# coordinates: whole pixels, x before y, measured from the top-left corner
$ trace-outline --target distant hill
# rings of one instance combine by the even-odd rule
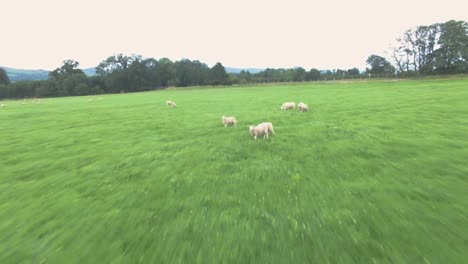
[[[0,68],[3,68],[6,72],[10,80],[13,82],[25,80],[47,80],[49,71],[40,69],[38,70],[22,69],[18,69],[0,66]],[[265,69],[253,68],[243,68],[225,67],[227,73],[239,74],[242,70],[247,71],[251,73],[257,73]],[[82,69],[87,76],[92,76],[96,75],[96,70],[94,67]]]
[[[22,69],[18,69],[0,66],[0,68],[3,68],[6,72],[9,78],[12,82],[27,80],[47,80],[48,78],[49,71],[40,69],[38,70]],[[87,69],[82,69],[87,76],[92,76],[96,75],[96,69],[94,68],[85,68]]]
[[[88,76],[92,76],[96,75],[96,68],[92,67],[93,68],[88,68],[82,69],[84,73]]]
[[[46,70],[37,70],[17,69],[0,66],[0,68],[3,68],[6,72],[10,80],[10,81],[14,82],[24,80],[44,80],[48,79],[48,73],[50,73]]]
[[[241,72],[242,70],[247,71],[253,74],[256,73],[263,71],[264,71],[264,69],[254,68],[241,68],[225,67],[226,72],[229,73],[237,74]]]

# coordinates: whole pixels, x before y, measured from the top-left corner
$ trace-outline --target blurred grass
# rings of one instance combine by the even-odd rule
[[[165,91],[103,96],[88,103],[86,97],[57,98],[24,105],[19,101],[8,101],[0,113],[0,263],[320,263],[464,263],[468,257],[468,165],[468,78],[434,80],[307,83],[291,85],[209,89],[173,89]],[[272,121],[276,134],[268,140],[253,140],[249,135],[247,125]],[[312,110],[307,113],[278,110],[283,101],[307,102]],[[238,128],[224,128],[221,123],[221,115],[234,115],[238,121]],[[178,107],[172,110],[163,103],[167,100],[175,101]]]

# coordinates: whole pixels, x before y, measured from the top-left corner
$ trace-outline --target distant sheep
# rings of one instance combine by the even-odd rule
[[[234,126],[238,125],[236,123],[236,118],[234,117],[228,117],[222,116],[222,122],[226,128],[228,125],[232,125]]]
[[[88,99],[87,102],[92,102],[93,100],[92,99]]]
[[[256,126],[250,126],[249,129],[250,134],[254,137],[255,141],[256,140],[258,136],[262,136],[263,134],[263,138],[268,138],[269,133],[274,134],[273,126],[271,122],[264,122]]]
[[[174,108],[176,107],[176,103],[172,101],[166,101],[166,105],[171,106]]]
[[[0,104],[0,107],[6,107],[6,104]]]
[[[295,102],[287,102],[283,103],[280,109],[283,110],[295,109]]]
[[[300,102],[298,105],[298,108],[300,112],[305,112],[309,110],[308,105],[304,103]]]

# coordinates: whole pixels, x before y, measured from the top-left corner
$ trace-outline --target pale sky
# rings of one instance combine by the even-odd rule
[[[365,68],[365,61],[370,54],[385,55],[396,38],[409,28],[455,19],[468,21],[468,0],[423,1],[399,0],[386,1],[372,0],[339,1],[273,0],[238,0],[234,1],[212,0],[183,1],[135,0],[130,1],[112,0],[4,0],[0,5],[1,36],[0,41],[0,65],[14,68],[51,70],[60,66],[64,59],[78,60],[81,68],[92,67],[115,53],[136,54],[156,58],[168,57],[172,60],[178,60],[182,58],[197,59],[211,66],[218,61],[229,67],[286,68],[300,66],[307,68],[330,69],[337,68],[346,69],[354,67]]]

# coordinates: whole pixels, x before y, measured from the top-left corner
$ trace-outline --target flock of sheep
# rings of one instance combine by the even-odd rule
[[[251,125],[249,128],[250,135],[254,137],[255,141],[259,136],[263,136],[264,139],[269,137],[270,134],[274,134],[273,124],[270,122],[263,122],[255,126]],[[222,116],[222,122],[225,127],[230,126],[237,126],[237,122],[235,117],[231,116],[230,117]],[[295,102],[286,102],[281,105],[280,110],[295,110],[296,105]],[[304,103],[300,102],[297,106],[300,112],[308,111],[308,105]],[[166,101],[166,105],[174,108],[177,106],[175,102],[171,101]],[[0,107],[6,107],[6,104],[0,104]],[[92,103],[92,97],[87,101]],[[97,100],[103,100],[100,96]],[[41,102],[39,98],[37,102]],[[24,100],[21,104],[25,104]]]
[[[273,126],[271,122],[263,122],[255,126],[249,126],[249,131],[250,135],[254,137],[255,141],[259,136],[263,136],[263,139],[268,138],[269,134],[274,134]],[[227,117],[222,115],[222,122],[225,127],[230,126],[237,126],[237,122],[236,118],[232,116]],[[281,105],[280,110],[286,110],[295,109],[295,102],[286,102]],[[307,104],[301,102],[297,105],[300,112],[305,112],[309,109]],[[176,107],[176,103],[172,101],[166,101],[166,105],[170,106],[174,108]]]

